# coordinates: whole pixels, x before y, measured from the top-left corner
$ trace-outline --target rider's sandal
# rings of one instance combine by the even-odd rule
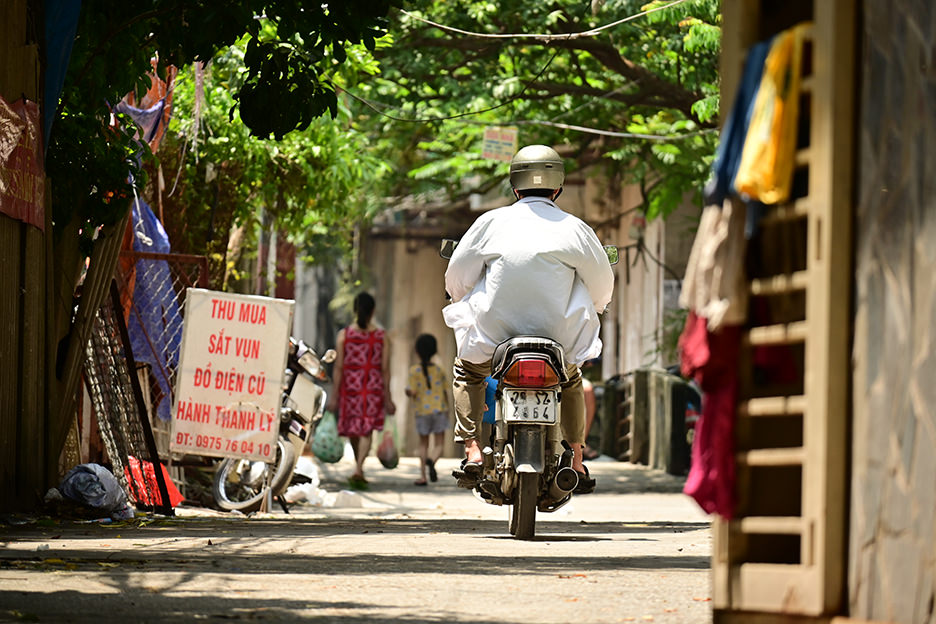
[[[479,461],[468,461],[467,459],[462,461],[462,469],[465,474],[470,475],[480,475],[482,471],[482,463]]]
[[[466,459],[462,461],[460,468],[453,470],[451,475],[457,480],[457,486],[463,488],[472,489],[480,482],[482,474],[482,467],[480,462],[468,462]]]
[[[588,494],[594,492],[596,485],[596,480],[590,476],[587,466],[583,465],[584,473],[576,471],[578,476],[578,483],[572,493],[579,494]]]

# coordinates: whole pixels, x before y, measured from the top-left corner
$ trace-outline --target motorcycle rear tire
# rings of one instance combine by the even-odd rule
[[[509,526],[510,533],[517,539],[528,540],[534,538],[537,505],[539,474],[535,473],[520,473],[518,477],[518,484],[515,490],[514,502],[511,508],[511,516]]]
[[[237,458],[227,458],[218,463],[213,482],[213,496],[216,503],[222,509],[239,511],[246,513],[260,509],[263,498],[263,463]],[[290,482],[297,460],[295,448],[289,441],[279,437],[277,441],[277,449],[274,465],[274,472],[271,484],[273,495],[279,495],[283,493]],[[230,475],[241,474],[237,481],[229,480]],[[253,475],[249,481],[243,481],[244,475]]]

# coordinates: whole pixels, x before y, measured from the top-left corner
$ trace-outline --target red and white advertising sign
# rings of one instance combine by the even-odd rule
[[[222,457],[236,457],[271,462],[275,459],[279,420],[279,412],[294,304],[291,300],[236,294],[189,288],[186,297],[180,364],[177,372],[175,402],[172,411],[170,452]]]
[[[44,201],[45,179],[42,156],[39,109],[37,103],[22,99],[10,104],[0,97],[0,212],[44,230]]]
[[[518,131],[516,127],[489,127],[484,130],[482,149],[482,157],[486,159],[491,159],[506,162],[510,162],[517,149],[518,135]]]

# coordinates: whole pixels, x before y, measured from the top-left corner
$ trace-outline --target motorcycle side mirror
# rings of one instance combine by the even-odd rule
[[[321,361],[325,363],[332,363],[337,357],[337,352],[333,349],[329,349],[322,355]]]
[[[617,247],[613,245],[605,245],[603,247],[606,254],[608,258],[609,262],[612,266],[619,262],[619,252]]]
[[[453,254],[458,242],[457,240],[449,239],[443,239],[441,245],[440,252],[440,256],[449,260]]]

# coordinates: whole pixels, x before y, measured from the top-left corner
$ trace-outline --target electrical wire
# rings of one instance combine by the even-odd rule
[[[481,33],[468,31],[437,23],[421,17],[402,9],[400,11],[407,16],[442,30],[473,37],[502,39],[509,38],[531,38],[546,41],[559,39],[564,40],[595,36],[603,31],[652,13],[670,8],[691,0],[675,0],[667,4],[653,8],[634,15],[629,16],[603,26],[575,33],[562,34],[530,33]]]
[[[534,38],[542,40],[567,40],[596,35],[603,31],[661,10],[681,4],[691,0],[674,0],[673,2],[638,13],[594,29],[586,31],[556,35],[548,34],[489,34],[467,31],[444,25],[422,18],[402,9],[401,12],[412,18],[437,28],[469,36],[488,38]],[[383,111],[374,103],[338,85],[334,85],[335,90],[344,93],[368,107],[378,114],[394,121],[413,123],[427,123],[459,119],[496,110],[520,99],[533,83],[546,71],[558,54],[557,48],[542,68],[533,78],[526,82],[517,94],[498,104],[482,109],[445,116],[422,118],[411,118],[399,117]],[[552,121],[541,121],[529,120],[499,124],[504,125],[533,124],[548,125],[570,130],[620,138],[633,138],[653,140],[671,140],[706,133],[713,130],[705,130],[675,137],[663,135],[644,135],[601,130],[587,127],[562,124]],[[385,109],[390,106],[381,104]]]
[[[533,120],[523,120],[519,121],[508,122],[502,125],[543,125],[555,127],[562,129],[594,134],[603,136],[663,141],[682,139],[711,133],[718,132],[718,128],[712,128],[676,135],[657,135],[611,131],[597,129],[588,127],[549,121]]]
[[[395,121],[415,123],[425,123],[457,119],[465,117],[484,113],[499,109],[519,99],[536,80],[546,71],[558,54],[560,50],[557,48],[542,68],[534,77],[524,84],[523,88],[515,95],[508,99],[498,104],[482,109],[445,116],[429,118],[408,118],[398,117],[382,111],[369,101],[341,87],[334,85],[336,91],[340,91],[345,93],[369,107],[380,115]]]
[[[579,132],[611,137],[663,141],[676,140],[718,132],[718,128],[712,128],[676,135],[658,135],[612,131],[571,124],[545,120],[510,120],[496,124],[500,126],[529,125],[541,125]],[[468,112],[448,117],[417,119],[401,118],[385,113],[379,109],[377,104],[342,88],[336,86],[336,90],[340,90],[364,104],[379,114],[392,120],[408,122],[426,122],[452,120],[493,109],[486,109],[482,111]],[[460,123],[476,125],[490,126],[490,123],[474,121],[460,120]],[[564,116],[573,111],[568,111],[560,116]],[[380,106],[390,107],[381,103]],[[510,102],[506,101],[501,106]]]

